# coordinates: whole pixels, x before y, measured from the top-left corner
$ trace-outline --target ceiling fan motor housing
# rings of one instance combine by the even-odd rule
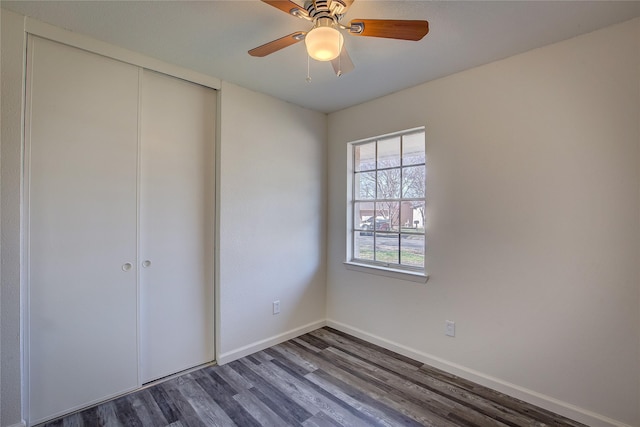
[[[345,9],[338,0],[307,0],[305,7],[310,17],[315,23],[322,19],[330,19],[335,24],[343,16],[335,13],[339,10]],[[339,7],[332,7],[335,3]]]

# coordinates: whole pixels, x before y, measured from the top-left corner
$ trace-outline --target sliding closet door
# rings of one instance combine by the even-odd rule
[[[142,84],[141,159],[140,252],[141,282],[141,362],[142,381],[147,382],[213,360],[213,208],[214,194],[213,179],[216,94],[214,90],[156,73],[144,70]]]
[[[30,418],[32,424],[130,390],[137,388],[137,282],[136,274],[137,198],[136,189],[137,165],[138,68],[47,40],[30,37],[29,57],[27,145],[28,245],[29,315],[28,319]]]

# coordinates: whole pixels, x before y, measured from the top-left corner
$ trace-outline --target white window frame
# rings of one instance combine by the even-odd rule
[[[394,137],[400,137],[421,132],[426,133],[423,126],[351,142],[347,144],[347,208],[346,259],[344,263],[347,269],[367,273],[388,277],[421,283],[425,283],[428,279],[427,268],[427,251],[426,214],[424,225],[424,238],[425,246],[424,251],[425,257],[423,268],[398,265],[377,261],[365,260],[354,258],[355,240],[356,227],[355,204],[360,201],[355,199],[356,190],[355,185],[355,176],[356,176],[354,151],[356,146]],[[426,134],[425,136],[425,190],[426,186]],[[427,206],[427,198],[425,193],[424,201],[426,210]],[[398,168],[402,170],[402,161]],[[403,200],[402,194],[398,202]],[[373,203],[380,199],[376,198]],[[405,198],[414,200],[416,198]],[[374,225],[374,235],[376,234]]]

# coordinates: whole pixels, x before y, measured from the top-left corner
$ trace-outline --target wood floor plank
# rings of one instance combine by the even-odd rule
[[[302,357],[297,353],[292,351],[289,347],[286,346],[287,343],[283,343],[270,349],[269,350],[278,355],[284,357],[287,361],[289,366],[296,369],[299,369],[308,373],[312,372],[318,369],[318,366],[312,362]]]
[[[143,422],[145,426],[164,426],[169,424],[153,397],[148,389],[145,389],[135,393],[132,397],[134,397],[132,404],[138,415],[138,416]]]
[[[311,334],[306,334],[299,337],[297,338],[302,341],[303,341],[316,348],[319,350],[323,350],[329,347],[329,343],[328,345],[324,340],[318,338]]]
[[[77,413],[64,418],[63,421],[63,427],[84,427],[84,422],[81,415]]]
[[[284,421],[286,426],[300,426],[304,421],[313,416],[304,410],[304,414],[295,408],[292,412],[289,402],[283,402],[273,396],[274,395],[267,396],[261,389],[254,387],[248,391],[251,393]]]
[[[233,397],[237,393],[219,376],[214,372],[209,372],[208,375],[204,375],[197,378],[196,381],[202,388],[220,407],[228,416],[232,420],[235,425],[251,427],[260,427],[258,421],[252,417],[250,413],[245,410]]]
[[[255,353],[252,355],[261,363],[263,363],[268,362],[272,360],[272,358],[269,353],[263,350]]]
[[[197,382],[197,373],[186,375],[190,381],[183,383],[180,389],[181,393],[193,408],[196,413],[206,426],[227,426],[233,424],[231,420],[227,414]],[[203,370],[197,372],[203,376],[207,376]]]
[[[348,426],[348,424],[344,424],[338,423],[330,417],[323,412],[319,412],[311,418],[305,421],[303,424],[304,427],[339,427]]]
[[[163,383],[159,384],[170,398],[179,415],[179,421],[188,427],[202,427],[206,425],[200,418],[195,410],[181,392],[181,388],[189,382],[185,378],[179,377],[178,378],[172,379]]]
[[[314,383],[307,378],[308,372],[302,375],[297,371],[277,358],[274,358],[271,363],[277,366],[281,369],[287,372],[292,376],[298,379],[303,386],[315,391],[318,394],[331,401],[334,406],[337,405],[350,413],[354,417],[358,418],[361,421],[354,421],[353,424],[361,424],[363,421],[366,426],[383,426],[386,424],[379,421],[377,417],[373,416],[363,409],[361,405],[352,405],[348,402]]]
[[[112,400],[97,407],[98,425],[102,426],[117,427],[129,427],[122,425],[117,416],[115,407]]]
[[[136,414],[136,418],[143,427],[148,427],[154,425],[163,425],[163,426],[167,424],[162,416],[160,420],[151,412],[152,408],[142,401],[140,392],[136,392],[138,393],[133,393],[126,396],[127,401],[130,405],[132,411]],[[126,425],[130,423],[122,423]]]
[[[281,417],[294,425],[298,425],[313,415],[288,396],[255,373],[239,360],[230,363],[230,367],[256,385],[250,391]]]
[[[296,384],[273,369],[269,369],[266,363],[258,366],[252,366],[248,363],[245,364],[255,373],[268,382],[275,388],[279,390],[282,394],[287,396],[300,407],[302,408],[312,416],[320,411],[313,399],[312,393],[307,389]]]
[[[114,404],[116,408],[116,413],[118,418],[123,425],[134,427],[144,427],[142,422],[139,418],[136,412],[131,403],[130,396],[125,396],[114,400]]]
[[[176,422],[180,419],[180,414],[178,409],[175,404],[171,399],[163,387],[159,386],[154,386],[147,389],[160,409],[162,413],[166,420],[170,425]]]
[[[347,340],[359,345],[370,348],[389,357],[415,366],[419,368],[423,365],[423,363],[397,353],[366,341],[333,328],[329,327],[324,327],[312,332],[330,333],[334,335],[341,336]]]
[[[247,390],[235,395],[234,398],[247,412],[263,426],[283,426],[288,424],[265,404],[252,393]]]
[[[350,402],[353,406],[374,416],[383,424],[394,426],[398,425],[414,427],[421,426],[452,427],[456,425],[445,420],[440,424],[424,420],[420,421],[413,417],[407,415],[403,412],[399,411],[380,400],[374,395],[372,396],[368,391],[350,383],[344,381],[328,373],[320,369],[308,375],[306,378],[329,391],[333,391],[334,394],[344,400]]]
[[[358,416],[352,409],[354,408],[339,404],[333,399],[328,397],[326,392],[311,386],[306,378],[297,376],[294,372],[290,372],[281,365],[273,361],[263,364],[260,368],[261,372],[271,371],[266,376],[274,375],[282,383],[287,385],[286,393],[298,396],[299,400],[316,409],[317,411],[314,416],[321,412],[341,425],[356,427],[366,427],[374,425],[373,420]]]
[[[345,337],[345,335],[336,333],[332,330],[322,328],[310,333],[317,338],[320,339],[326,343],[328,347],[334,347],[346,351],[350,350],[358,354],[365,356],[373,360],[381,360],[392,366],[395,365],[410,370],[418,371],[422,364],[413,360],[381,347],[359,340],[351,340]]]
[[[308,427],[395,427],[399,426],[468,427],[586,427],[582,424],[429,366],[332,328],[322,328],[221,366],[208,366],[90,408],[40,425],[46,427],[200,427],[206,426],[271,427],[303,426]]]
[[[254,387],[254,384],[241,375],[235,371],[228,365],[224,365],[222,366],[218,366],[205,368],[203,371],[206,372],[214,371],[230,385],[235,390],[238,392],[246,391]]]
[[[100,423],[98,416],[97,407],[92,407],[80,412],[80,414],[83,420],[83,424],[87,426],[96,426],[101,427],[104,425]]]

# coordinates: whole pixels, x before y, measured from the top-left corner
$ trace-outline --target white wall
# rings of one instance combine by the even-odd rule
[[[326,125],[327,116],[224,82],[221,92],[220,183],[219,297],[220,317],[219,362],[224,363],[321,324],[325,318]],[[272,315],[273,300],[281,300],[281,314]]]
[[[20,333],[20,240],[21,155],[23,75],[23,60],[24,44],[23,17],[0,9],[1,31],[0,85],[1,89],[1,152],[1,190],[0,194],[1,212],[0,222],[1,234],[0,251],[1,255],[0,310],[0,397],[0,425],[7,426],[21,422]]]
[[[640,262],[640,19],[628,22],[402,91],[401,92],[329,115],[329,194],[327,315],[331,324],[437,365],[597,425],[618,422],[640,426]],[[428,269],[431,276],[426,285],[355,272],[345,269],[346,187],[346,142],[422,125],[426,126],[428,169]],[[456,321],[456,338],[444,337],[445,319]]]

